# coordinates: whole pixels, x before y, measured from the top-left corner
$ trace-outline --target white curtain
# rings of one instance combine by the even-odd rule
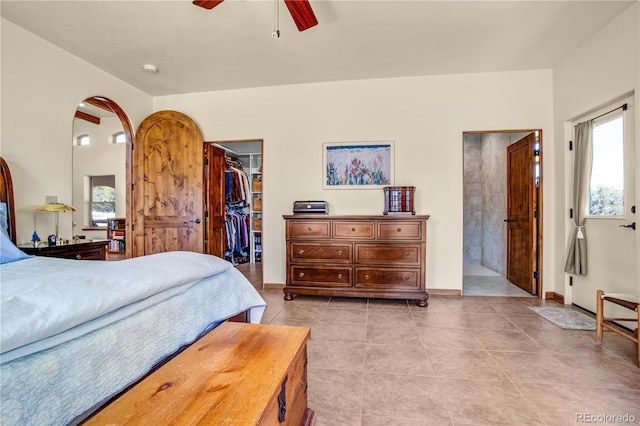
[[[573,181],[573,194],[572,201],[574,228],[570,242],[565,267],[565,272],[578,275],[587,275],[587,248],[586,235],[584,226],[587,213],[589,198],[589,191],[592,163],[592,141],[593,125],[591,120],[575,126],[574,166]]]

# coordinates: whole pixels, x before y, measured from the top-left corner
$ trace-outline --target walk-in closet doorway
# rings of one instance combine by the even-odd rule
[[[207,208],[206,218],[208,222],[205,227],[207,235],[204,240],[210,241],[211,246],[221,246],[223,257],[235,265],[247,263],[261,264],[262,258],[262,207],[263,195],[262,188],[263,140],[242,140],[240,141],[205,142],[205,196]],[[221,175],[215,171],[219,164],[223,164],[225,174]],[[217,196],[219,186],[222,186],[223,198]],[[216,167],[208,166],[207,161],[215,161]],[[222,175],[222,182],[217,181]],[[215,254],[215,250],[208,251]]]
[[[464,159],[464,267],[463,294],[470,296],[539,296],[541,292],[542,179],[541,130],[527,130],[522,131],[468,132],[463,133]]]

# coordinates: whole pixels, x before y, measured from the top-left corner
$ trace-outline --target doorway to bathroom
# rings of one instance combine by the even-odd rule
[[[542,211],[542,132],[538,130],[517,130],[513,131],[463,132],[464,160],[464,267],[463,296],[512,296],[531,297],[542,295],[541,267]]]

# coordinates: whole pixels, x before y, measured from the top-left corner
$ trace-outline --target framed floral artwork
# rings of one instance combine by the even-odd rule
[[[392,141],[384,141],[380,142],[357,142],[323,143],[323,189],[373,189],[393,185],[394,167],[394,147]]]

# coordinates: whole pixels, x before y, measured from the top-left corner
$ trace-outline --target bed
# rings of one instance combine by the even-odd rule
[[[188,252],[168,252],[119,261],[88,261],[26,256],[14,245],[16,238],[12,183],[7,164],[0,158],[0,201],[4,231],[0,232],[2,257],[0,268],[0,326],[2,330],[0,345],[0,424],[5,425],[59,425],[80,423],[115,396],[127,389],[225,320],[243,314],[248,322],[259,323],[267,305],[249,281],[227,261],[210,255]]]

